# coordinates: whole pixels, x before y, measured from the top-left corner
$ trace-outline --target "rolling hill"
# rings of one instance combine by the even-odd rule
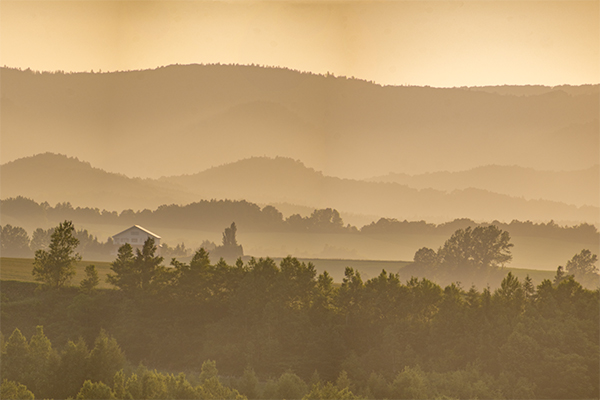
[[[446,88],[382,86],[361,80],[310,74],[285,69],[227,65],[178,65],[151,70],[103,73],[41,73],[0,68],[1,120],[0,156],[5,162],[47,151],[78,156],[105,170],[133,176],[154,178],[192,173],[239,160],[259,156],[281,156],[300,160],[329,176],[362,179],[395,171],[412,174],[447,170],[458,171],[491,164],[516,165],[544,170],[566,170],[583,169],[599,163],[598,86]]]
[[[546,220],[598,223],[598,207],[588,206],[578,207],[548,200],[526,200],[480,189],[468,188],[448,192],[431,189],[417,189],[396,183],[370,182],[332,177],[307,167],[303,163],[287,158],[255,157],[209,169],[195,174],[149,179],[130,178],[94,168],[88,163],[61,155],[41,154],[2,165],[2,198],[24,196],[37,201],[66,202],[76,205],[113,210],[152,208],[162,204],[178,203],[182,204],[203,199],[220,199],[245,200],[260,204],[286,203],[315,208],[335,208],[342,212],[434,222],[441,222],[463,217],[479,220],[510,221],[514,219],[540,221]]]
[[[81,161],[76,158],[50,153],[44,153],[6,163],[1,166],[2,178],[0,184],[0,191],[3,198],[22,196],[41,202],[46,201],[53,205],[59,202],[69,202],[75,206],[85,206],[111,210],[154,208],[162,204],[191,201],[192,196],[178,187],[148,179],[130,178],[125,175],[107,172],[101,169],[92,167],[88,162]]]
[[[595,206],[600,205],[600,169],[598,165],[583,170],[567,171],[542,171],[516,166],[506,166],[490,165],[457,172],[439,172],[414,175],[395,173],[369,179],[373,182],[393,182],[419,189],[433,188],[437,190],[450,191],[458,189],[476,188],[527,199],[543,199],[561,202],[578,206],[588,205]]]

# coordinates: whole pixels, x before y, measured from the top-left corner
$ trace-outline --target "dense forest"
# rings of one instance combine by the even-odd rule
[[[597,257],[585,249],[559,269],[553,281],[545,280],[535,288],[529,279],[521,281],[508,273],[497,290],[464,288],[458,282],[442,287],[425,278],[401,281],[398,275],[384,272],[364,282],[359,272],[347,267],[342,285],[335,285],[327,272],[317,275],[314,266],[289,257],[277,264],[269,258],[229,263],[211,261],[207,252],[200,248],[188,264],[175,260],[167,267],[151,239],[136,253],[128,244],[120,248],[108,279],[115,289],[97,290],[98,276],[93,267],[85,269],[87,277],[78,288],[69,285],[70,262],[77,259],[75,230],[68,220],[53,231],[49,248],[36,251],[33,274],[42,283],[2,282],[2,360],[3,392],[42,398],[242,398],[458,398],[597,398],[599,394],[599,290],[584,289],[573,275],[584,270],[597,275]],[[510,235],[493,225],[456,230],[438,252],[425,248],[416,253],[414,267],[478,274],[500,269],[510,258]]]

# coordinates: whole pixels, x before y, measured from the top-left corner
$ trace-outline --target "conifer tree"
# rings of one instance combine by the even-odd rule
[[[58,289],[68,284],[76,272],[75,267],[76,262],[81,261],[81,257],[78,253],[74,253],[79,241],[74,235],[75,230],[72,221],[63,221],[54,231],[51,236],[51,241],[48,251],[42,249],[36,251],[34,261],[34,267],[32,273],[35,279],[42,282],[51,288]]]

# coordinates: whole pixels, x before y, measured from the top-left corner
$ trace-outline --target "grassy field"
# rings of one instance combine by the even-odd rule
[[[245,254],[257,257],[284,257],[292,255],[300,259],[314,259],[318,270],[328,269],[331,274],[337,273],[329,268],[330,260],[412,260],[416,251],[424,246],[436,250],[448,239],[449,235],[419,234],[342,234],[320,233],[268,232],[250,232],[238,230],[237,239],[244,249]],[[540,237],[512,236],[511,242],[515,245],[512,249],[513,261],[507,266],[518,269],[555,271],[559,265],[563,265],[583,249],[589,249],[595,254],[600,254],[600,244],[561,240]],[[173,247],[183,242],[188,249],[196,250],[205,239],[217,244],[221,244],[222,232],[203,231],[201,227],[194,229],[163,228],[145,226],[162,237],[161,242]],[[76,225],[77,230],[84,228],[101,241],[129,227],[125,225],[88,224]],[[360,261],[361,265],[365,266],[365,273],[371,274],[369,267],[370,261]],[[115,259],[108,256],[100,260],[111,261]],[[26,227],[31,232],[37,227]]]
[[[299,258],[300,262],[313,263],[318,273],[326,271],[331,275],[336,283],[340,283],[344,276],[345,267],[351,267],[360,272],[364,281],[377,276],[384,270],[389,273],[396,273],[410,262],[403,261],[352,260],[351,260]],[[35,282],[32,275],[33,259],[7,258],[0,258],[0,280],[4,281],[9,280]],[[96,265],[101,281],[99,288],[107,288],[112,287],[105,282],[106,276],[110,271],[110,262],[82,261],[76,265],[76,274],[71,284],[78,285],[85,276],[85,266],[92,264]],[[537,286],[543,279],[552,279],[556,271],[547,271],[528,269],[506,268],[506,273],[511,272],[522,281],[528,274],[532,279]],[[282,258],[273,258],[279,264]]]
[[[6,258],[2,257],[0,260],[0,280],[4,281],[9,280],[31,282],[35,282],[32,272],[33,268],[33,259],[11,258]],[[76,274],[73,279],[72,284],[77,285],[85,278],[85,267],[90,264],[95,265],[101,281],[99,285],[100,288],[106,288],[113,287],[106,283],[106,276],[110,271],[110,262],[80,261],[76,266]]]

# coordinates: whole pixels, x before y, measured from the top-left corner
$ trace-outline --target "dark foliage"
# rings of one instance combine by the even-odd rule
[[[599,292],[585,289],[570,275],[555,284],[547,280],[535,287],[508,274],[497,291],[466,290],[454,283],[443,288],[426,279],[410,279],[404,284],[396,274],[385,273],[364,282],[358,272],[348,268],[341,287],[335,287],[327,273],[317,276],[314,266],[289,257],[278,265],[268,258],[230,265],[223,261],[213,264],[204,250],[199,250],[188,265],[174,260],[172,269],[139,269],[149,273],[143,282],[113,290],[42,292],[25,291],[27,284],[12,283],[3,291],[2,330],[9,338],[3,346],[3,378],[22,383],[37,396],[74,396],[78,393],[111,393],[115,395],[148,386],[135,386],[132,380],[155,382],[156,396],[165,396],[169,387],[180,387],[183,398],[210,398],[208,392],[226,396],[238,396],[231,389],[263,398],[303,397],[319,398],[409,398],[598,398]],[[197,383],[147,369],[118,373],[123,366],[122,351],[132,365],[142,363],[166,371],[203,371]],[[229,377],[229,388],[216,378],[216,368],[205,360],[215,360],[222,374]],[[153,260],[152,247],[132,259]],[[35,338],[28,342],[18,331],[11,333],[16,326]],[[54,351],[45,335],[62,348]],[[47,328],[43,332],[34,328],[41,323]],[[35,369],[27,360],[36,358]],[[127,254],[122,258],[134,262]]]

